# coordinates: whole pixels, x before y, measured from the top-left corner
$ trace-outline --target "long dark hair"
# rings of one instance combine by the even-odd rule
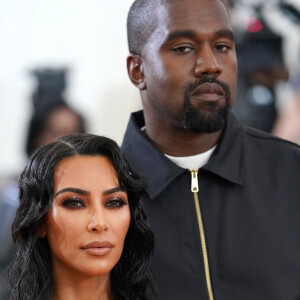
[[[116,300],[122,299],[127,300],[153,299],[154,295],[153,282],[150,266],[154,243],[153,233],[147,224],[145,216],[140,206],[139,201],[146,188],[144,181],[131,167],[117,144],[109,138],[88,134],[72,134],[60,138],[56,141],[40,148],[32,155],[19,180],[20,202],[12,228],[13,239],[16,245],[15,257],[9,269],[9,292],[8,299],[20,300],[45,299],[50,299],[52,279],[52,271],[50,250],[48,240],[39,238],[37,232],[38,226],[52,205],[54,189],[54,169],[63,158],[79,155],[98,155],[107,157],[112,163],[118,175],[119,185],[127,191],[131,217],[130,226],[126,237],[122,255],[118,263],[111,271],[111,277],[113,292]]]

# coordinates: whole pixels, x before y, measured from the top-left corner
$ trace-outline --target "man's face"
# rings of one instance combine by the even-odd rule
[[[158,22],[157,27],[142,51],[142,60],[145,79],[145,88],[142,93],[145,114],[149,114],[151,120],[161,127],[170,126],[197,132],[208,133],[221,130],[226,122],[227,113],[233,103],[236,91],[237,69],[236,55],[232,31],[228,14],[224,5],[219,0],[185,0],[183,1],[176,1],[169,5],[158,8]]]

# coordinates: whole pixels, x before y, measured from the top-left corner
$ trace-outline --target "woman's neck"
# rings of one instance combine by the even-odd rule
[[[113,300],[113,295],[111,287],[110,275],[109,274],[96,277],[87,277],[79,275],[74,273],[66,275],[67,274],[62,275],[54,276],[51,300],[80,300]]]

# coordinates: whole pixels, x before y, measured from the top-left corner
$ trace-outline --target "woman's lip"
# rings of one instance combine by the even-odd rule
[[[111,248],[113,247],[112,243],[107,241],[100,242],[94,241],[96,242],[92,242],[85,245],[81,247],[81,249],[98,248]]]
[[[96,256],[100,256],[108,254],[112,250],[113,246],[113,244],[107,241],[103,241],[105,242],[95,242],[89,243],[81,247],[80,249],[92,255]]]
[[[95,256],[102,256],[107,254],[111,252],[112,248],[113,247],[106,248],[108,247],[103,247],[99,248],[85,248],[81,250],[86,251],[84,252],[88,253]]]

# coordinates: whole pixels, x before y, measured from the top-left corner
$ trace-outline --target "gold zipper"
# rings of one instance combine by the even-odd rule
[[[211,282],[210,275],[209,265],[207,251],[204,229],[201,211],[199,203],[198,193],[199,189],[198,180],[198,170],[194,169],[191,170],[191,190],[194,196],[194,200],[196,211],[198,222],[200,237],[201,245],[203,256],[204,265],[206,281],[207,288],[208,292],[209,300],[214,300],[214,296],[213,295]]]

